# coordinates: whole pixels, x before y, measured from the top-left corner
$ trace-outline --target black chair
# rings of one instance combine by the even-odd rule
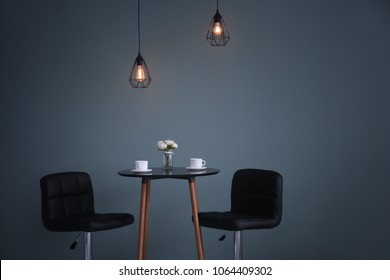
[[[78,231],[83,232],[84,238],[84,247],[85,259],[92,259],[92,232],[114,229],[132,224],[134,221],[134,216],[127,213],[111,213],[101,214],[95,213],[93,191],[90,176],[84,172],[65,172],[46,175],[40,179],[41,193],[42,219],[46,229],[50,231],[65,232]],[[72,245],[75,247],[76,243]]]
[[[234,231],[234,260],[242,259],[242,231],[253,229],[268,229],[276,227],[280,224],[282,216],[282,193],[283,179],[281,175],[275,171],[256,169],[242,169],[235,172],[232,182],[231,195],[231,210],[226,212],[198,212],[200,226],[219,229],[230,231]]]

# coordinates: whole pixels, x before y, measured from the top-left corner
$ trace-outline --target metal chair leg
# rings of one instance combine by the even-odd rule
[[[85,260],[91,260],[92,258],[92,233],[90,232],[83,232],[84,240],[84,252]]]
[[[237,260],[242,260],[242,231],[234,231],[234,259]]]

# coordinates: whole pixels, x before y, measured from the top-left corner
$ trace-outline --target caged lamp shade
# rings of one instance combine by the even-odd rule
[[[140,22],[140,0],[138,0],[138,54],[133,65],[129,79],[130,84],[134,88],[146,88],[150,85],[151,81],[151,76],[145,61],[141,54],[140,49],[141,49]]]
[[[132,68],[129,80],[130,83],[133,88],[146,88],[150,85],[151,81],[151,76],[145,61],[140,53],[139,52],[137,56]]]
[[[214,16],[211,21],[207,34],[206,39],[212,47],[213,46],[225,46],[229,40],[230,39],[230,35],[226,25],[218,9],[218,0],[217,1],[217,10]]]

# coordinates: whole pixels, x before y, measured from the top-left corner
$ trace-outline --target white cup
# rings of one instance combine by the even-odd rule
[[[190,158],[190,167],[193,168],[201,168],[205,166],[206,165],[206,161],[201,158]]]
[[[142,160],[139,160],[135,161],[135,169],[141,171],[147,170],[148,168],[148,161]]]

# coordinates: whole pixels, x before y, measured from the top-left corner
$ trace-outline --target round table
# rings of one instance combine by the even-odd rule
[[[208,168],[193,170],[183,167],[175,167],[171,170],[167,170],[160,168],[152,167],[150,172],[136,172],[129,169],[120,171],[117,173],[122,176],[131,177],[142,178],[141,190],[140,213],[139,225],[138,242],[138,259],[146,259],[146,246],[148,222],[148,215],[149,203],[151,184],[151,180],[172,178],[173,179],[183,179],[188,180],[192,209],[193,221],[198,255],[198,259],[204,259],[204,254],[202,236],[198,218],[198,203],[196,187],[196,177],[215,175],[221,171],[215,168]]]

